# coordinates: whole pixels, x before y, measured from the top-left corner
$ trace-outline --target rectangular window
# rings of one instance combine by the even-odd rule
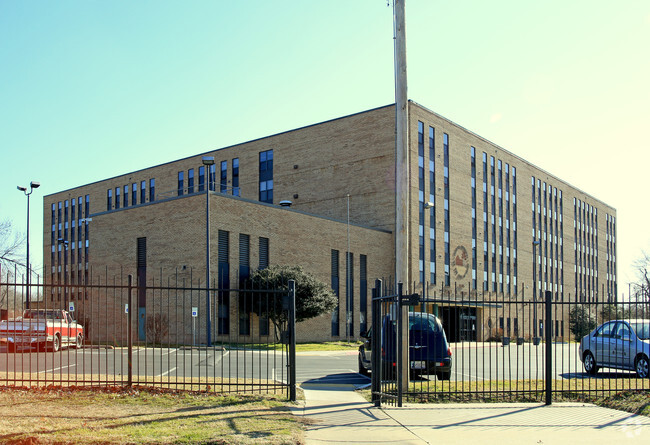
[[[220,192],[223,193],[227,193],[227,173],[228,165],[227,161],[222,161],[221,163],[220,180]]]
[[[187,188],[188,194],[190,194],[194,193],[194,169],[189,169],[188,172],[188,179]]]
[[[149,188],[149,202],[154,202],[155,200],[155,178],[151,178],[153,179],[150,179]]]
[[[184,192],[184,171],[179,171],[178,174],[178,179],[177,192],[178,196],[182,196]]]
[[[273,203],[273,149],[259,153],[259,201],[269,203]]]
[[[199,167],[198,189],[199,192],[203,192],[205,188],[205,166],[200,166],[202,167]]]
[[[240,159],[236,158],[232,160],[232,185],[233,193],[231,193],[235,196],[240,196],[239,181],[239,160]]]
[[[266,269],[269,265],[269,239],[264,237],[259,237],[259,269]]]
[[[209,172],[208,183],[209,191],[213,191],[215,190],[216,172],[216,166],[217,165],[213,164],[209,166]]]
[[[129,203],[128,204],[129,190],[128,184],[124,186],[123,203],[123,207],[128,207]]]
[[[354,267],[353,254],[349,252],[347,253],[346,270],[346,296],[347,294],[346,303],[346,322],[347,334],[353,337],[354,329],[354,321],[353,323],[354,315]]]
[[[120,187],[116,187],[118,188],[115,188],[115,209],[119,209],[120,207]]]
[[[132,205],[136,205],[137,203],[137,190],[138,192],[137,186],[138,188],[137,183],[133,183],[132,186],[132,197],[131,199]]]
[[[141,181],[140,196],[140,204],[144,204],[146,201],[146,181]]]
[[[250,236],[246,234],[239,234],[239,273],[240,287],[243,287],[244,282],[250,277]],[[252,304],[252,293],[240,292],[239,317],[239,335],[250,335]]]
[[[107,211],[110,211],[112,208],[112,199],[113,193],[112,189],[108,189],[107,192]]]
[[[360,294],[359,298],[360,312],[360,318],[359,322],[360,328],[360,333],[364,333],[367,329],[367,255],[360,255],[359,261],[360,285]]]
[[[219,289],[230,289],[229,268],[229,231],[218,230],[218,285]],[[220,290],[218,293],[218,300],[217,304],[218,310],[218,328],[218,335],[229,335],[230,323],[230,293],[226,290]]]
[[[339,299],[339,250],[331,250],[331,286],[334,293],[337,297],[337,301],[341,301]],[[339,313],[340,305],[338,302],[336,307],[332,313],[331,322],[331,336],[340,336],[339,323]]]

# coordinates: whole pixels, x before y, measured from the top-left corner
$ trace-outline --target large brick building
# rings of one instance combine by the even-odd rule
[[[370,314],[370,290],[374,279],[395,276],[395,107],[390,105],[140,170],[45,196],[44,229],[45,276],[49,283],[89,283],[89,270],[100,269],[110,274],[138,274],[146,264],[146,275],[204,278],[206,263],[206,203],[209,199],[211,280],[223,281],[271,264],[300,265],[326,283],[331,283],[341,300],[337,311],[299,324],[298,340],[325,340],[358,336]],[[429,294],[452,289],[465,295],[483,295],[486,299],[521,298],[527,288],[526,298],[536,298],[549,289],[558,300],[603,301],[616,295],[616,210],[511,153],[414,102],[409,102],[409,185],[408,220],[409,284]],[[250,333],[251,315],[239,313],[235,299],[216,301],[212,310],[214,337]],[[480,308],[457,308],[451,303],[445,310],[456,318],[476,320],[469,338],[483,337]],[[55,303],[75,300],[82,309],[87,300],[71,290],[54,287],[46,298]],[[556,336],[564,330],[564,320],[559,320]],[[204,165],[204,158],[214,158],[214,165]],[[290,208],[279,204],[291,200]]]

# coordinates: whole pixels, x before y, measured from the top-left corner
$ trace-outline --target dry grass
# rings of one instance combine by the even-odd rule
[[[288,408],[290,404],[272,396],[254,395],[233,395],[227,396],[205,393],[158,390],[139,388],[103,388],[90,391],[77,388],[50,387],[37,389],[4,389],[0,391],[0,442],[16,444],[91,443],[168,444],[175,443],[260,444],[294,444],[303,442],[304,435],[300,417],[292,415]]]

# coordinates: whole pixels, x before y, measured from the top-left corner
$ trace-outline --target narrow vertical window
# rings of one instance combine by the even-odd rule
[[[216,171],[216,166],[217,165],[213,164],[209,166],[208,181],[209,192],[210,191],[215,191]]]
[[[227,175],[228,165],[227,161],[222,161],[220,165],[221,169],[220,170],[220,192],[223,193],[227,193]]]
[[[476,216],[477,212],[476,187],[476,152],[475,147],[471,146],[470,149],[471,183],[471,200],[472,206],[471,210],[472,244],[472,253],[471,257],[472,265],[472,271],[471,282],[472,290],[477,290],[477,225]]]
[[[445,285],[450,287],[450,204],[450,189],[449,166],[449,136],[445,133],[443,133],[443,144],[444,166],[444,233],[445,261],[444,267],[445,277]]]
[[[359,276],[360,280],[359,299],[359,311],[360,315],[359,324],[360,333],[364,334],[367,330],[367,289],[368,291],[367,282],[367,255],[360,255],[359,260]]]
[[[200,166],[202,167],[199,167],[198,188],[198,192],[203,192],[205,189],[205,166]]]
[[[229,231],[218,230],[218,289],[230,289],[230,280],[229,273],[230,269],[229,260]],[[218,293],[218,300],[217,304],[218,312],[218,335],[228,335],[230,328],[230,293],[226,290],[220,290]]]
[[[268,311],[266,310],[272,303],[272,301],[263,300],[259,300],[260,307],[258,313],[260,314],[259,321],[260,336],[268,336],[270,333],[270,325],[268,315]],[[264,237],[259,237],[259,270],[269,267],[269,239]]]
[[[418,121],[418,202],[418,248],[419,255],[418,260],[419,282],[421,283],[425,281],[424,267],[425,261],[425,238],[424,234],[425,216],[425,185],[424,162],[424,124],[420,121]]]
[[[129,186],[127,185],[126,184],[123,188],[123,207],[128,207],[129,203]]]
[[[346,296],[347,294],[346,303],[346,325],[347,335],[353,336],[354,332],[354,258],[353,253],[347,251],[346,268]]]
[[[112,208],[112,199],[113,193],[112,189],[108,189],[107,192],[107,211],[110,211]]]
[[[177,192],[178,196],[182,196],[184,192],[184,171],[179,171],[178,173]]]
[[[137,195],[138,187],[137,183],[133,183],[132,186],[132,195],[131,199],[132,205],[137,205]]]
[[[146,201],[146,181],[141,181],[140,196],[140,204],[144,204]]]
[[[333,291],[337,298],[337,305],[332,313],[331,320],[331,335],[334,337],[340,335],[339,324],[339,319],[340,301],[339,297],[340,293],[339,280],[339,251],[332,249],[331,252],[331,286]]]
[[[259,153],[259,201],[269,203],[273,203],[273,149]]]
[[[232,194],[235,196],[240,196],[239,181],[239,160],[240,159],[236,158],[232,160]]]
[[[433,127],[429,127],[429,202],[431,206],[429,212],[429,262],[430,284],[436,284],[436,247],[435,243],[436,233],[435,222],[436,218],[435,195],[435,143],[434,141],[435,131]]]
[[[188,194],[193,194],[194,192],[194,169],[189,169],[188,171],[187,188]]]
[[[269,265],[269,239],[264,237],[259,237],[259,269],[266,269]]]
[[[155,201],[155,178],[151,178],[150,180],[149,187],[149,202],[151,202]]]
[[[250,277],[250,236],[247,234],[239,234],[239,273],[240,287],[242,287],[245,280]],[[241,292],[240,294],[239,309],[239,331],[240,335],[250,335],[252,304],[252,294]]]

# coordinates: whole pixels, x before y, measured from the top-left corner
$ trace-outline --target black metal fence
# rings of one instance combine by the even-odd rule
[[[31,283],[28,287],[23,280],[10,279],[13,274],[0,277],[0,384],[26,386],[64,385],[69,386],[143,385],[176,389],[227,392],[261,392],[283,394],[295,401],[295,286],[291,280],[280,291],[260,285],[236,288],[207,287],[189,275],[184,277],[179,274],[164,279],[149,277],[144,285],[137,286],[129,275],[112,278],[89,276],[89,285]]]
[[[577,301],[571,295],[565,298],[550,292],[533,296],[523,290],[519,295],[509,298],[484,292],[464,292],[457,289],[442,289],[428,295],[425,288],[415,295],[404,295],[400,286],[395,290],[386,289],[377,281],[373,294],[372,352],[373,360],[372,391],[375,404],[387,403],[401,405],[403,401],[452,400],[540,401],[548,404],[556,400],[598,397],[626,390],[649,390],[648,363],[650,352],[650,301],[601,301],[597,299]],[[447,341],[446,346],[439,342],[437,323],[441,325]],[[590,335],[600,326],[605,326],[596,336]],[[431,335],[423,334],[423,329],[431,331]],[[446,360],[450,362],[451,368],[447,371]]]

